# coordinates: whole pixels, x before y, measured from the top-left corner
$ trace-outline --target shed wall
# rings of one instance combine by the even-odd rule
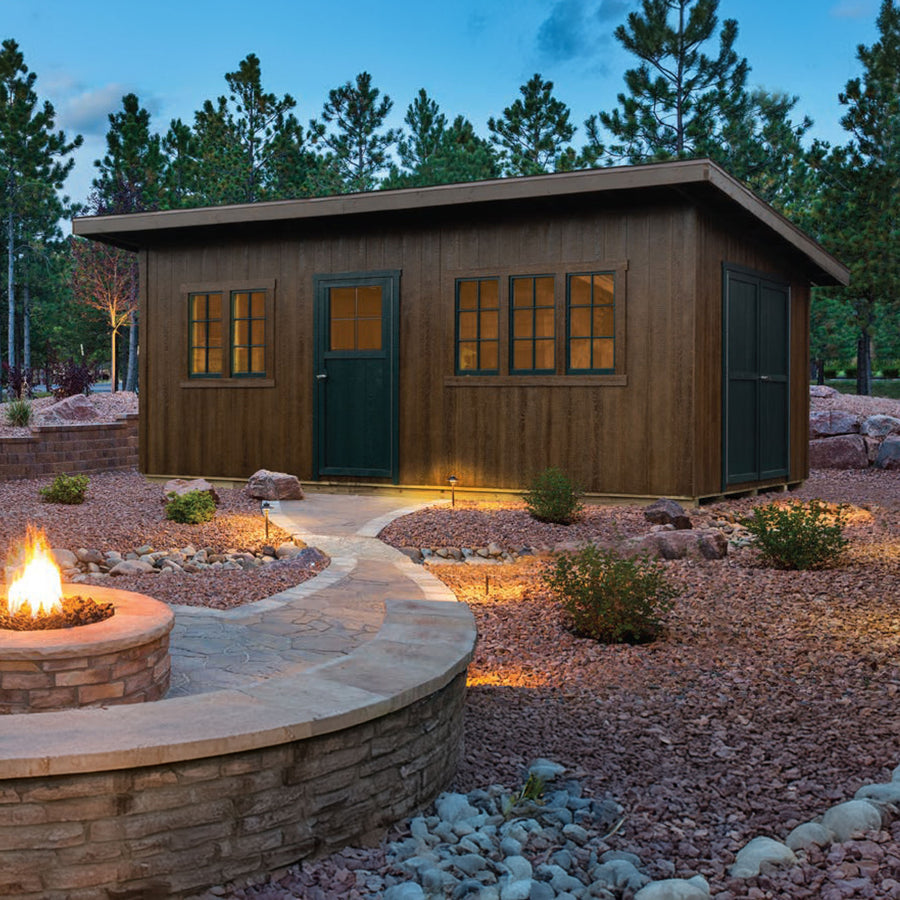
[[[536,215],[485,208],[464,218],[422,216],[414,221],[342,222],[340,229],[307,224],[230,240],[195,238],[194,242],[151,248],[144,259],[141,468],[149,474],[193,474],[241,478],[262,467],[293,472],[305,480],[313,478],[313,275],[401,268],[400,301],[399,468],[402,485],[444,485],[451,472],[467,487],[518,488],[546,465],[560,466],[591,491],[615,494],[697,496],[696,483],[711,484],[718,476],[719,457],[707,446],[699,463],[693,442],[709,430],[694,425],[694,403],[712,404],[711,394],[693,389],[695,365],[710,383],[720,330],[695,329],[694,290],[698,260],[706,263],[714,247],[697,254],[697,214],[685,200],[661,201],[626,208],[602,207],[595,201],[542,207]],[[525,275],[614,265],[627,260],[627,288],[617,299],[617,314],[625,313],[625,379],[583,376],[454,378],[454,281],[466,275]],[[261,387],[221,386],[210,380],[186,386],[187,322],[185,284],[275,279],[273,386]],[[564,283],[557,279],[557,305],[564,307]],[[709,306],[713,292],[709,285],[704,296]]]

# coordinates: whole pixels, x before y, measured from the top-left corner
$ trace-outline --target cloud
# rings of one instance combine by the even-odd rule
[[[80,91],[67,99],[60,105],[59,117],[67,128],[88,135],[105,135],[109,125],[108,115],[117,111],[121,106],[122,97],[134,90],[130,86],[119,83],[111,83],[98,88]]]
[[[610,25],[622,23],[627,11],[632,4],[632,0],[600,0],[599,4],[590,0],[557,0],[552,7],[548,16],[539,26],[537,36],[537,47],[542,56],[552,62],[563,62],[595,54],[598,44],[609,42],[611,32]]]
[[[875,3],[871,0],[842,0],[838,4],[832,7],[830,11],[830,15],[836,18],[858,19],[871,17],[875,12]]]

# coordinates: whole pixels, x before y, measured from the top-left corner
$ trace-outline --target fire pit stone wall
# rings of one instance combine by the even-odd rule
[[[106,706],[162,699],[168,689],[170,677],[169,636],[175,617],[166,605],[141,595],[92,586],[91,594],[97,602],[114,602],[117,614],[104,621],[76,628],[18,632],[0,631],[0,714],[40,712],[87,706]],[[75,593],[75,586],[65,586],[66,594]]]

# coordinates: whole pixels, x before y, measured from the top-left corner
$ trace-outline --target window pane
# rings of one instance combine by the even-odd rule
[[[207,327],[205,323],[197,322],[192,325],[191,336],[191,345],[194,347],[200,347],[205,346],[206,342]]]
[[[593,340],[594,350],[593,368],[598,369],[614,369],[614,340],[609,338]]]
[[[513,328],[514,337],[519,338],[531,337],[533,334],[533,313],[531,309],[526,310],[518,310],[514,311]]]
[[[614,275],[611,273],[593,275],[594,293],[593,303],[597,304],[612,304],[614,301]]]
[[[570,333],[573,338],[587,337],[591,337],[591,310],[588,308],[575,308],[570,311]]]
[[[477,306],[478,286],[478,282],[470,281],[460,281],[458,284],[459,309],[475,310]]]
[[[254,292],[251,296],[251,315],[255,318],[265,318],[265,292]]]
[[[494,279],[479,281],[480,287],[481,308],[499,308],[499,292],[498,281]]]
[[[247,320],[236,320],[234,323],[234,336],[233,341],[234,345],[247,345],[249,342],[249,324]]]
[[[458,370],[465,371],[476,370],[478,367],[477,350],[478,344],[474,342],[459,343]]]
[[[535,293],[537,306],[547,306],[552,307],[554,304],[554,281],[553,277],[541,277],[535,279]]]
[[[590,350],[591,342],[588,340],[572,340],[570,343],[570,369],[591,369]]]
[[[355,288],[330,288],[330,314],[332,319],[341,318],[353,318],[356,314]]]
[[[206,350],[201,348],[202,349],[195,349],[192,354],[191,372],[197,374],[206,374]]]
[[[265,373],[265,352],[263,347],[256,347],[251,352],[251,361],[252,371],[256,373]]]
[[[473,312],[461,312],[459,318],[459,334],[460,340],[475,340],[477,337],[477,314]]]
[[[553,337],[554,333],[554,310],[551,308],[547,309],[537,309],[535,313],[535,335],[538,337]]]
[[[489,311],[480,313],[480,338],[483,340],[493,340],[498,338],[499,330],[499,316],[496,310]]]
[[[516,340],[513,345],[513,367],[516,369],[532,369],[532,353],[533,343],[530,341],[524,341]]]
[[[223,351],[220,349],[210,349],[208,355],[207,374],[217,374],[221,375],[223,371]]]
[[[374,286],[365,286],[357,288],[357,315],[363,317],[380,317],[382,313],[382,290],[380,286],[376,285]]]
[[[236,347],[233,351],[233,372],[236,374],[242,374],[249,371],[249,355],[247,349],[240,347]]]
[[[595,307],[593,311],[593,320],[594,324],[593,333],[596,336],[612,336],[614,333],[614,312],[612,307],[605,306]]]
[[[222,315],[222,293],[207,294],[207,318],[212,319],[221,319]]]
[[[236,292],[232,294],[234,315],[235,318],[244,318],[248,316],[249,312],[249,295],[245,292]]]
[[[486,341],[481,344],[481,356],[480,367],[484,370],[499,370],[499,341]]]
[[[330,350],[351,350],[355,349],[355,320],[351,319],[342,319],[338,320],[332,320],[331,327],[331,331]]]
[[[554,342],[551,340],[540,340],[535,342],[535,369],[554,369],[555,365]]]
[[[591,304],[590,276],[582,275],[574,275],[569,278],[570,302],[571,306],[586,306]]]
[[[209,322],[207,326],[207,342],[210,347],[223,347],[223,325],[220,319]]]
[[[207,299],[207,295],[201,294],[191,295],[191,317],[193,320],[206,318]]]
[[[516,307],[529,307],[533,305],[533,280],[529,278],[517,278],[513,280],[513,305]]]
[[[363,350],[381,350],[382,322],[380,318],[357,319],[357,345],[356,349]]]

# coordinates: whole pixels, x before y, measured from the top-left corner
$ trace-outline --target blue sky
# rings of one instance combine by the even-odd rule
[[[424,86],[450,116],[463,113],[486,135],[486,121],[516,99],[519,86],[537,71],[555,83],[555,94],[572,108],[573,121],[580,125],[589,114],[614,107],[625,68],[634,63],[612,39],[612,32],[639,3],[635,0],[405,0],[314,2],[307,0],[156,0],[147,4],[114,0],[4,0],[3,37],[17,40],[30,69],[38,74],[37,94],[55,104],[59,126],[86,138],[66,190],[75,199],[84,199],[94,173],[92,161],[102,154],[109,113],[119,109],[122,95],[133,90],[153,115],[155,130],[164,132],[174,116],[189,121],[203,101],[225,93],[224,75],[251,51],[260,57],[265,89],[297,98],[301,122],[318,115],[329,90],[367,69],[377,86],[394,100],[394,124],[399,124],[410,100]],[[739,20],[738,52],[752,64],[751,83],[800,96],[799,110],[815,119],[813,134],[831,141],[843,141],[837,96],[849,77],[857,76],[856,46],[875,41],[878,0],[720,0],[719,17]],[[574,142],[580,146],[585,131],[580,127]]]

